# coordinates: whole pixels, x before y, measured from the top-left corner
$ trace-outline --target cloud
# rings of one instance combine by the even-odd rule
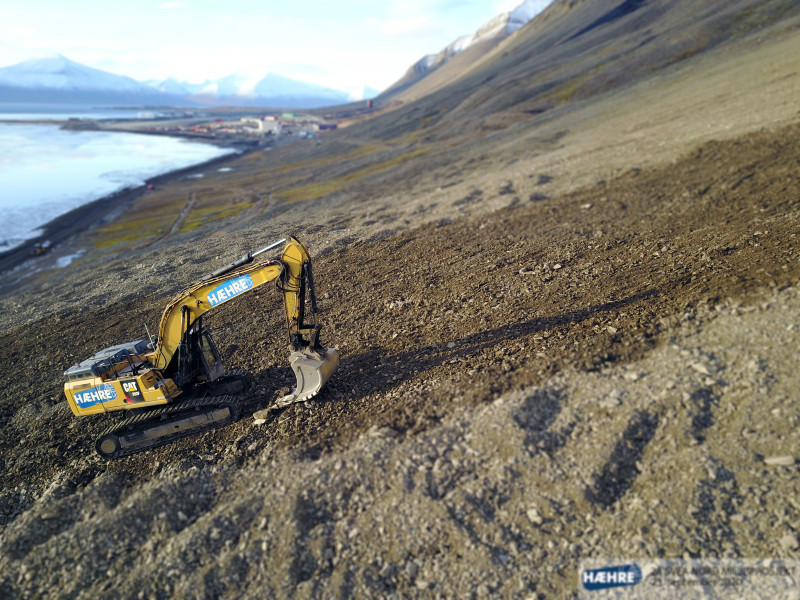
[[[424,35],[429,33],[435,28],[430,20],[425,14],[408,18],[388,20],[381,24],[380,30],[384,35],[395,36]]]
[[[159,9],[170,10],[181,9],[186,7],[185,3],[178,1],[171,1],[162,3],[158,7]]]
[[[25,37],[32,36],[36,35],[37,31],[34,27],[21,26],[17,26],[13,27],[4,28],[3,33],[5,36],[12,37]]]

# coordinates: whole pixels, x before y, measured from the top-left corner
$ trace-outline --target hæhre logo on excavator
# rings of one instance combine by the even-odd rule
[[[225,282],[210,292],[207,296],[207,300],[212,307],[216,306],[252,288],[253,286],[253,279],[248,275],[244,275]]]
[[[111,384],[105,383],[100,386],[94,387],[74,394],[74,398],[78,406],[83,408],[114,400],[118,397],[115,389]]]

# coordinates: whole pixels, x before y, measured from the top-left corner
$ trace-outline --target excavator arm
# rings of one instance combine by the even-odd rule
[[[312,312],[316,311],[310,256],[304,246],[293,237],[279,241],[255,253],[249,253],[233,263],[210,274],[175,297],[166,307],[160,322],[155,360],[156,368],[167,369],[179,354],[187,332],[202,315],[220,305],[272,281],[278,280],[279,287],[283,294],[283,300],[292,349],[297,351],[307,346],[318,347],[318,327],[305,325],[305,294],[310,291]],[[252,264],[255,257],[286,242],[280,258]]]
[[[324,348],[319,341],[320,326],[314,323],[310,325],[305,322],[306,293],[309,297],[312,315],[317,312],[310,256],[305,247],[292,236],[253,253],[248,253],[238,260],[208,275],[176,297],[166,308],[161,319],[154,360],[155,367],[172,376],[180,373],[181,361],[191,351],[188,347],[189,333],[203,314],[218,306],[271,281],[276,281],[283,295],[283,301],[291,348],[290,363],[298,383],[292,392],[278,401],[279,406],[305,400],[317,394],[338,365],[338,351],[334,348]],[[281,245],[285,244],[280,258],[254,263],[255,257]]]

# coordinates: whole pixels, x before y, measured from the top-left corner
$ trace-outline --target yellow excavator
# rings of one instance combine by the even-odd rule
[[[311,262],[307,249],[295,238],[287,237],[256,252],[246,254],[236,261],[209,274],[175,297],[164,310],[156,339],[136,341],[107,348],[65,371],[64,393],[76,417],[126,411],[130,414],[103,433],[96,441],[95,448],[105,458],[118,458],[168,443],[180,438],[231,423],[239,417],[239,405],[235,395],[249,390],[249,377],[242,371],[226,371],[202,315],[208,311],[273,280],[282,293],[291,347],[290,364],[298,381],[296,387],[266,410],[255,413],[256,422],[264,421],[268,411],[307,400],[317,394],[337,367],[339,358],[337,349],[322,346],[319,339],[321,327],[314,322],[317,311]],[[280,258],[255,261],[257,257],[282,246]],[[312,323],[306,323],[307,294]]]

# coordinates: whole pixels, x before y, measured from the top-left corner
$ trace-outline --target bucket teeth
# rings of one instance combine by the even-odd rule
[[[271,411],[282,408],[296,402],[303,402],[313,397],[320,391],[337,367],[339,360],[339,354],[337,348],[330,348],[316,349],[307,348],[290,353],[290,364],[296,376],[297,385],[290,394],[283,396],[267,409],[253,413],[257,424],[263,423]]]

